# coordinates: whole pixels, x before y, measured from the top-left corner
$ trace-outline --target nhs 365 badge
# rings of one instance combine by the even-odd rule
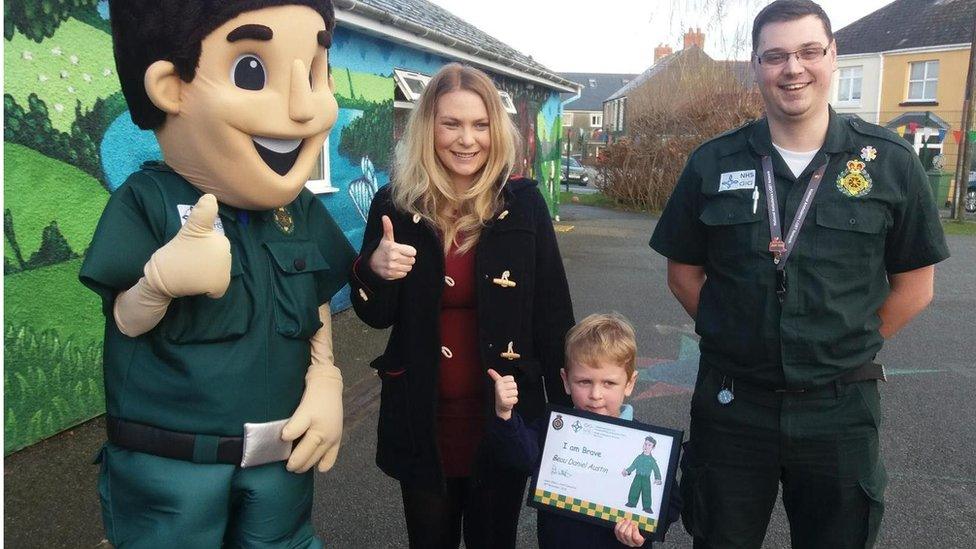
[[[836,182],[836,186],[839,191],[847,196],[856,198],[864,196],[870,192],[873,186],[873,182],[871,176],[867,172],[865,163],[859,160],[851,160],[846,163],[847,169],[839,174]]]

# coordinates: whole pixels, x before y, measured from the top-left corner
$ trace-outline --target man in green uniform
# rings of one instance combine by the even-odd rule
[[[654,484],[660,485],[662,483],[660,470],[656,461],[651,455],[657,442],[649,435],[644,442],[643,452],[635,458],[631,465],[622,471],[623,476],[627,476],[636,470],[636,474],[629,490],[627,507],[636,507],[638,500],[642,501],[644,511],[649,514],[653,512],[652,491],[650,477],[652,473],[655,478]]]
[[[762,10],[754,21],[752,67],[765,104],[766,117],[706,142],[691,155],[649,244],[668,259],[668,286],[695,321],[702,354],[698,380],[692,401],[690,438],[683,466],[684,522],[697,547],[761,547],[781,482],[793,547],[866,547],[875,543],[881,518],[886,477],[878,446],[880,407],[877,380],[883,378],[883,368],[872,362],[886,338],[893,335],[929,304],[933,294],[934,264],[949,257],[937,211],[928,192],[926,175],[913,149],[898,135],[858,119],[839,117],[828,105],[831,75],[836,69],[836,50],[827,16],[818,5],[807,0],[777,0]]]
[[[343,286],[354,252],[320,201],[303,186],[336,116],[327,58],[335,18],[329,0],[253,1],[215,0],[204,5],[189,0],[127,0],[110,3],[118,72],[134,123],[157,134],[165,163],[147,163],[113,194],[101,219],[81,270],[80,280],[102,297],[106,323],[104,356],[108,441],[101,453],[100,495],[107,537],[115,547],[322,547],[310,524],[313,480],[309,469],[328,470],[335,462],[342,428],[341,375],[333,363],[329,299]]]

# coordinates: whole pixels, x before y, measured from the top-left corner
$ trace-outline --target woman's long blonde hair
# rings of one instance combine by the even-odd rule
[[[478,69],[457,63],[450,63],[441,68],[433,77],[423,92],[407,123],[403,137],[397,146],[392,188],[392,201],[398,209],[409,214],[417,215],[436,228],[443,241],[445,254],[449,253],[452,243],[461,235],[457,253],[463,253],[475,247],[485,223],[494,216],[501,205],[501,190],[516,163],[519,136],[502,103],[497,89],[487,75]],[[486,163],[470,188],[459,194],[455,189],[448,173],[436,154],[434,140],[434,127],[438,101],[443,95],[458,90],[465,90],[477,94],[484,102],[488,115],[491,145]]]

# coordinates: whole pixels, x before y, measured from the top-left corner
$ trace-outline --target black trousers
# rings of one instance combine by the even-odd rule
[[[721,387],[721,376],[702,371],[693,397],[690,437],[682,465],[683,518],[686,529],[695,537],[695,549],[752,549],[761,547],[780,486],[791,531],[791,544],[794,549],[848,549],[872,547],[876,541],[883,511],[883,496],[887,476],[879,452],[880,399],[876,380],[834,385],[814,393],[784,394],[761,390],[752,392],[740,383],[734,384],[735,400],[725,407],[715,399]]]
[[[445,492],[438,493],[401,484],[401,489],[410,549],[458,549],[463,534],[466,549],[515,549],[518,520],[524,500],[524,493],[527,477],[518,474],[498,472],[477,481],[470,477],[447,479]]]

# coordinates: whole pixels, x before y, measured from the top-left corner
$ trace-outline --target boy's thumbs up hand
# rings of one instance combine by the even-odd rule
[[[204,194],[190,212],[186,222],[171,240],[155,252],[145,266],[144,271],[148,285],[160,293],[171,298],[203,294],[215,299],[224,296],[230,281],[231,257],[229,240],[222,234],[213,229],[218,213],[218,204],[213,194]]]
[[[413,247],[408,245],[396,243],[392,222],[388,216],[384,215],[381,219],[383,227],[383,236],[378,246],[371,256],[369,262],[369,266],[377,275],[386,280],[395,280],[406,277],[416,261],[417,250]]]
[[[513,409],[518,401],[518,393],[517,384],[512,375],[502,376],[493,369],[488,369],[488,374],[494,382],[495,390],[495,406],[496,414],[499,418],[507,421],[511,418]]]

